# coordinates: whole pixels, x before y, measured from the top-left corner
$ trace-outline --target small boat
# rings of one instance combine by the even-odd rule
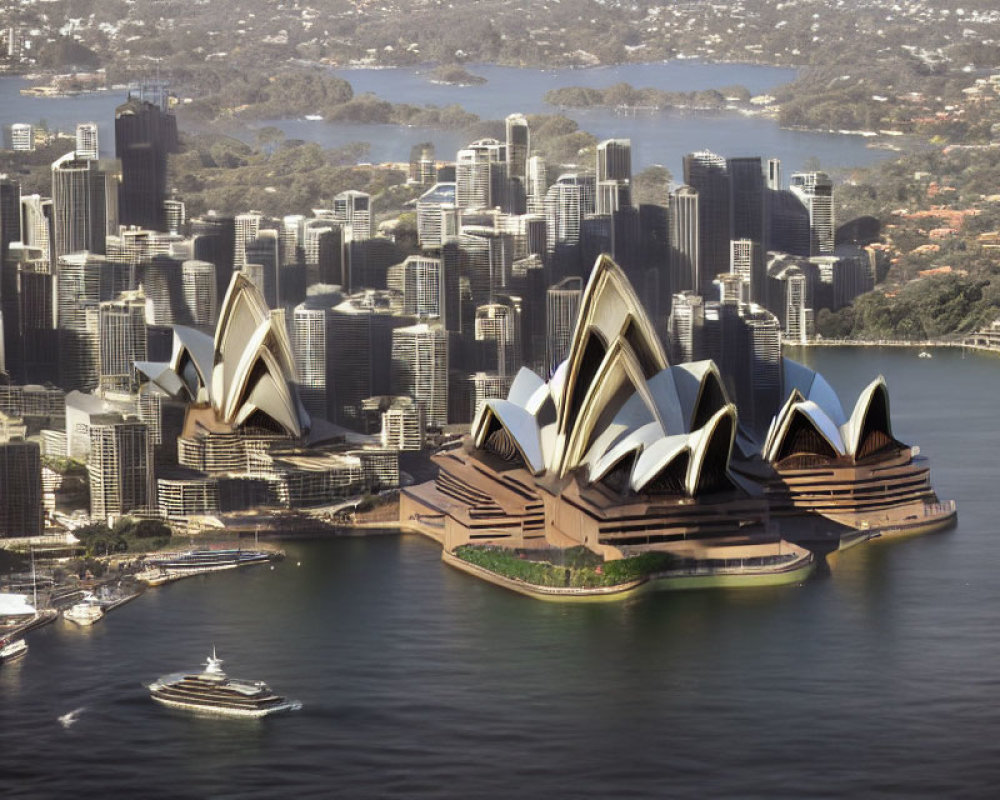
[[[195,674],[176,673],[162,677],[148,685],[152,699],[166,706],[204,714],[251,718],[259,718],[274,713],[302,708],[300,702],[286,700],[283,696],[275,695],[265,682],[230,679],[222,669],[222,660],[217,657],[213,647],[212,655],[208,657],[203,672]]]
[[[924,350],[924,351],[919,352],[918,357],[922,359],[929,359],[933,357],[932,354],[927,351]]]
[[[0,664],[7,663],[25,655],[28,649],[28,645],[24,639],[19,639],[12,641],[3,638],[0,642]]]
[[[100,620],[105,615],[99,604],[88,599],[74,605],[63,612],[64,618],[81,626],[89,626]]]

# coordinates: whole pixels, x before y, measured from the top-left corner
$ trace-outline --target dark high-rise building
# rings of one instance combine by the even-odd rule
[[[21,420],[12,419],[0,412],[0,537],[42,536],[44,518],[43,513],[40,450],[38,443],[24,440],[25,426],[16,424]]]
[[[698,192],[700,260],[698,283],[694,289],[706,297],[712,295],[712,285],[717,275],[729,271],[729,242],[732,237],[731,230],[730,179],[726,159],[707,150],[684,156],[683,160],[684,182]]]
[[[507,174],[510,179],[520,181],[522,186],[526,186],[527,176],[527,165],[530,154],[530,133],[526,118],[520,114],[512,114],[505,119],[506,140],[506,156]]]
[[[278,308],[281,295],[280,276],[280,259],[278,230],[270,229],[263,229],[245,243],[245,254],[246,262],[243,268],[261,291],[269,308],[273,309]]]
[[[84,251],[100,254],[105,252],[108,213],[107,192],[108,182],[107,164],[103,162],[77,159],[72,151],[52,163],[53,233],[55,258],[66,254]]]
[[[12,351],[13,343],[18,327],[15,317],[17,309],[17,267],[7,258],[11,243],[21,240],[21,215],[20,186],[18,182],[9,179],[5,176],[0,176],[0,309],[3,325],[2,331],[3,341],[0,350],[0,367],[9,370],[13,367],[12,359],[5,356]]]
[[[191,221],[191,232],[194,239],[194,259],[214,264],[216,269],[216,293],[220,305],[230,284],[234,261],[235,239],[235,222],[234,217],[210,213]]]
[[[802,203],[809,215],[810,231],[810,255],[830,255],[834,252],[835,242],[835,231],[833,201],[833,183],[827,174],[823,172],[793,173],[791,179],[790,190]]]
[[[14,243],[9,250],[4,272],[4,278],[16,277],[12,292],[8,292],[5,285],[3,310],[6,365],[8,372],[20,382],[27,383],[55,382],[57,378],[58,350],[53,303],[55,295],[54,275],[48,260],[41,249]]]
[[[345,247],[346,257],[344,267],[344,287],[354,291],[369,288],[386,289],[388,268],[402,260],[402,254],[394,242],[386,237],[379,236],[368,239],[348,241]]]
[[[5,258],[10,244],[16,241],[21,241],[21,200],[20,185],[17,181],[10,179],[5,176],[0,176],[0,261]]]
[[[412,324],[414,318],[396,313],[386,292],[369,291],[352,296],[332,309],[327,317],[326,342],[326,389],[329,412],[328,419],[338,424],[361,430],[363,425],[362,403],[368,397],[390,394],[390,379],[392,359],[392,333],[395,328]]]
[[[776,190],[768,189],[765,194],[767,207],[766,214],[768,229],[768,237],[767,250],[788,253],[793,255],[809,257],[811,249],[810,219],[808,210],[798,197],[789,190]]]
[[[697,190],[689,186],[681,186],[670,195],[669,208],[670,276],[673,292],[697,291],[701,269],[701,238],[699,226],[699,199]]]
[[[167,231],[164,203],[167,197],[167,156],[177,150],[178,142],[176,118],[157,105],[131,96],[128,101],[115,110],[115,133],[116,155],[122,166],[122,178],[119,199],[121,224],[138,226],[157,231]]]
[[[765,195],[764,176],[760,157],[730,158],[727,163],[731,185],[731,240],[745,240],[752,242],[749,281],[750,301],[764,304],[766,289],[766,273],[764,255],[766,233],[765,228]]]

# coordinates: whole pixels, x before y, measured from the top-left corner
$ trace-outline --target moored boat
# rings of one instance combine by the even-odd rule
[[[232,548],[215,550],[201,549],[191,550],[183,552],[162,554],[147,558],[146,563],[161,570],[174,572],[189,571],[207,571],[228,569],[247,565],[265,563],[275,558],[277,553],[265,550],[245,550]]]
[[[11,641],[4,639],[0,639],[0,664],[7,663],[25,655],[28,649],[28,645],[24,639],[19,639]]]
[[[63,611],[64,618],[81,626],[89,626],[100,620],[104,616],[104,612],[98,604],[90,600],[86,600],[78,603]]]
[[[177,673],[161,677],[148,686],[152,699],[166,706],[199,713],[235,717],[257,718],[281,711],[296,710],[302,706],[296,701],[289,701],[273,692],[264,681],[253,681],[230,679],[222,669],[222,660],[217,657],[213,647],[213,654],[207,658],[203,672],[195,674]]]

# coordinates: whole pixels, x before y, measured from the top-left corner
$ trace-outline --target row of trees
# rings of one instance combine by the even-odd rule
[[[671,108],[711,109],[716,110],[724,108],[731,102],[747,103],[752,95],[746,87],[738,85],[695,91],[669,91],[652,88],[637,88],[627,83],[619,83],[603,89],[578,86],[555,89],[546,93],[544,100],[551,105],[576,108],[632,106],[644,106],[662,109]]]

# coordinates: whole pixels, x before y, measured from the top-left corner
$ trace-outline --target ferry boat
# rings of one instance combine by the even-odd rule
[[[275,695],[265,682],[230,679],[222,669],[222,660],[217,657],[214,649],[206,661],[204,671],[197,674],[176,673],[159,678],[148,686],[152,699],[166,706],[206,714],[238,717],[259,718],[273,713],[301,708],[301,702],[286,700],[283,696]]]
[[[271,560],[277,555],[273,552],[264,550],[223,549],[211,550],[201,549],[175,553],[162,554],[146,559],[146,563],[161,570],[173,572],[194,570],[205,571],[228,569],[246,565],[264,563]]]
[[[89,626],[100,620],[104,616],[104,612],[99,605],[91,600],[86,600],[76,604],[63,612],[64,618],[81,626]]]
[[[24,639],[19,639],[12,641],[5,639],[0,639],[0,664],[6,663],[22,656],[26,654],[28,646]]]

